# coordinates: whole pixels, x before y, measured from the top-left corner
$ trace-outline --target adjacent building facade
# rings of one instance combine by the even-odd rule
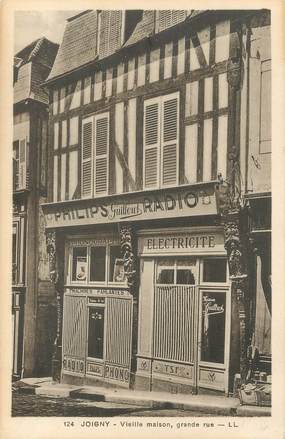
[[[245,381],[262,366],[250,352],[266,353],[266,368],[270,363],[268,294],[263,281],[270,271],[270,249],[263,259],[255,250],[258,243],[270,238],[269,228],[255,230],[259,204],[270,200],[270,28],[269,11],[98,11],[88,10],[68,20],[62,42],[46,84],[50,92],[48,175],[48,202],[42,205],[45,219],[51,279],[57,293],[57,331],[53,365],[53,377],[64,382],[97,384],[184,393],[212,391],[228,394],[232,392],[236,373]],[[257,316],[261,311],[264,317],[265,326]]]
[[[47,374],[50,370],[52,346],[54,341],[55,325],[52,320],[55,311],[54,307],[50,309],[54,289],[49,278],[48,262],[45,241],[45,231],[44,220],[39,205],[46,200],[47,184],[48,113],[48,95],[39,85],[47,78],[59,46],[44,38],[35,41],[16,54],[14,61],[14,96],[13,145],[13,218],[12,259],[12,305],[13,327],[13,357],[12,374],[14,379],[37,374]]]

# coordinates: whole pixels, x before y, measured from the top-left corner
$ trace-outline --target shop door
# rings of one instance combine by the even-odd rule
[[[154,290],[154,312],[153,335],[153,348],[154,366],[152,369],[152,376],[153,388],[156,387],[155,380],[171,380],[174,389],[186,385],[195,393],[197,386],[198,342],[199,312],[199,291],[197,285],[198,266],[196,259],[176,260],[164,259],[156,262],[156,280]],[[162,378],[159,374],[163,369],[166,376]],[[159,373],[155,370],[160,368]]]
[[[202,287],[205,279],[201,273],[203,269],[203,264],[200,259],[157,259],[154,290],[153,323],[153,347],[152,388],[157,388],[155,381],[170,379],[179,392],[183,385],[191,387],[193,393],[197,393],[199,388],[203,388],[227,392],[228,347],[229,343],[229,290],[227,285],[214,285]],[[166,376],[162,378],[162,370]]]

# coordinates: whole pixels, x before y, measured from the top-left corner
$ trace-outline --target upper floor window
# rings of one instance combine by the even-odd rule
[[[162,96],[146,100],[144,104],[144,134],[143,145],[144,149],[143,158],[143,183],[145,189],[152,189],[174,185],[178,184],[179,141],[179,92],[168,95]]]
[[[185,20],[187,15],[187,11],[185,10],[158,10],[156,16],[156,31],[159,32],[164,30],[181,22]]]
[[[115,52],[122,45],[124,32],[124,12],[120,10],[102,10],[99,15],[99,37],[98,44],[99,56],[102,58],[107,56]]]
[[[13,190],[19,190],[27,188],[28,179],[27,158],[27,144],[26,139],[22,139],[13,142]]]
[[[83,198],[95,196],[105,195],[108,193],[109,169],[109,113],[104,113],[89,117],[83,120],[82,135],[82,157],[81,180],[81,190]]]

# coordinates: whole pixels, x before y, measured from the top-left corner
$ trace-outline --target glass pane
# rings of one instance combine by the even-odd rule
[[[111,246],[110,249],[110,260],[109,277],[109,281],[112,282],[124,282],[125,278],[125,276],[123,260],[120,246]]]
[[[195,279],[194,274],[191,269],[178,269],[177,272],[177,284],[195,284]]]
[[[164,284],[173,284],[174,282],[174,269],[163,269],[158,273],[157,283]]]
[[[192,259],[181,259],[177,260],[177,284],[193,284],[197,283],[196,261],[195,257]]]
[[[88,356],[95,358],[103,359],[104,347],[104,307],[93,307],[89,309],[89,320],[88,343]]]
[[[102,246],[103,247],[92,247],[91,250],[90,271],[90,281],[105,281],[106,279],[106,247]]]
[[[165,259],[158,261],[157,270],[157,283],[164,284],[173,284],[174,282],[174,260]]]
[[[227,263],[226,259],[218,258],[212,258],[210,259],[204,259],[204,261],[203,266],[204,264],[203,273],[203,281],[206,282],[226,282],[226,275]]]
[[[225,323],[226,301],[226,293],[216,293],[203,293],[202,300],[202,315],[201,360],[204,361],[218,363],[224,363],[225,335]]]
[[[87,277],[87,247],[74,247],[73,250],[72,272],[72,281],[86,281]]]

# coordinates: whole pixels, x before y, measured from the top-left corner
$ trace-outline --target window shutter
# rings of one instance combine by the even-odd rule
[[[93,118],[91,117],[84,120],[83,119],[82,136],[82,156],[81,179],[81,188],[82,198],[92,197],[92,161],[93,139]]]
[[[172,13],[172,25],[175,25],[185,20],[186,18],[186,10],[173,10]]]
[[[122,40],[122,11],[116,10],[112,11],[102,10],[100,14],[100,28],[99,53],[101,58],[113,53],[121,46]]]
[[[108,166],[109,144],[109,113],[105,113],[95,116],[95,172],[94,191],[95,195],[103,195],[108,193]]]
[[[159,11],[158,12],[158,31],[160,32],[183,21],[186,19],[186,10],[161,10]]]
[[[144,109],[144,138],[143,142],[144,152],[144,175],[143,179],[145,188],[154,188],[158,187],[159,171],[159,155],[160,133],[160,98],[156,99],[151,99],[145,102]]]
[[[19,172],[18,189],[25,189],[26,187],[27,170],[26,161],[27,157],[26,150],[26,141],[27,140],[23,139],[19,141]]]
[[[122,38],[122,11],[111,11],[110,16],[109,38],[109,43],[108,45],[109,53],[114,53],[121,46]]]
[[[179,97],[178,93],[173,93],[175,94],[168,95],[162,98],[162,137],[161,146],[162,152],[161,161],[162,159],[161,167],[162,171],[161,182],[162,186],[167,186],[179,183],[178,182],[178,161],[179,127]]]
[[[161,31],[171,26],[172,12],[171,10],[161,10],[159,11],[158,12],[158,30]]]
[[[106,56],[108,49],[108,38],[110,23],[110,11],[106,11],[102,10],[100,13],[99,20],[99,27],[100,25],[99,32],[99,53],[100,57],[102,57]]]

